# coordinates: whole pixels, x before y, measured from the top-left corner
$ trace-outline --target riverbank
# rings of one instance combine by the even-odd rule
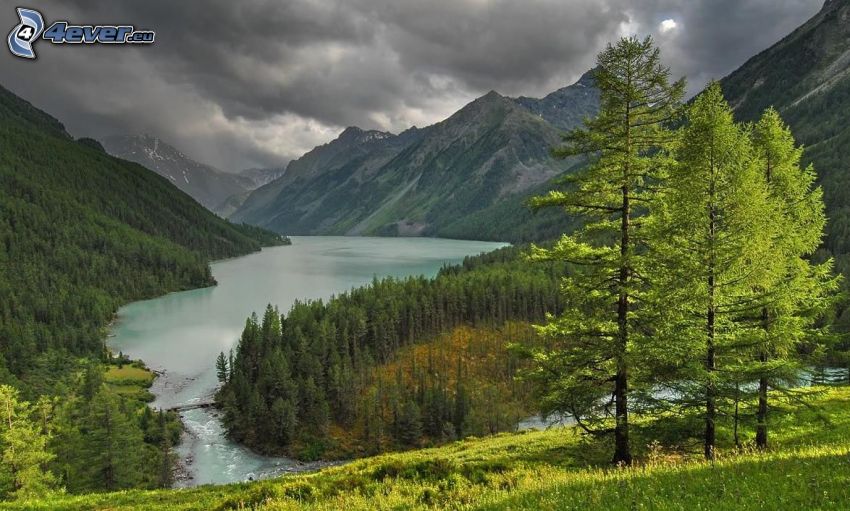
[[[140,360],[116,360],[106,367],[106,371],[103,375],[103,382],[111,387],[117,394],[144,402],[150,402],[154,400],[154,396],[150,391],[151,386],[156,378],[156,374],[152,371]]]
[[[144,361],[151,370],[162,372],[149,389],[155,397],[152,407],[166,409],[210,399],[218,383],[214,367],[217,354],[229,351],[239,337],[246,319],[251,313],[263,311],[268,303],[277,303],[284,312],[297,300],[321,299],[368,283],[376,276],[435,275],[442,265],[460,263],[465,256],[491,251],[505,244],[420,238],[296,237],[290,246],[267,248],[260,252],[210,264],[218,286],[168,294],[159,298],[132,303],[122,308],[108,340],[110,350]],[[295,470],[299,463],[288,458],[262,456],[230,441],[213,409],[197,409],[180,414],[187,434],[177,451],[184,464],[181,486],[227,483],[261,478]]]

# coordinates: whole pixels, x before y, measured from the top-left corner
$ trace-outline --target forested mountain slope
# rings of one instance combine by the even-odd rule
[[[421,130],[412,128],[399,135],[374,130],[366,131],[350,126],[334,140],[315,148],[299,158],[290,162],[283,176],[254,191],[237,211],[230,217],[235,221],[244,221],[258,225],[277,224],[279,228],[293,234],[300,233],[307,234],[320,233],[333,218],[333,214],[346,214],[335,209],[331,212],[322,210],[320,206],[325,200],[325,187],[330,192],[333,187],[343,185],[350,174],[359,169],[367,175],[388,162],[410,143],[420,138]]]
[[[444,121],[422,129],[412,128],[399,135],[349,128],[335,140],[290,163],[285,176],[254,192],[231,218],[291,234],[346,234],[425,235],[514,240],[540,239],[536,232],[538,224],[558,223],[560,231],[564,226],[552,214],[535,218],[525,210],[522,202],[545,183],[569,169],[575,162],[554,160],[549,153],[550,148],[558,143],[562,132],[577,125],[585,115],[592,114],[598,106],[598,95],[586,74],[578,83],[555,92],[542,99],[504,97],[492,91],[469,104]],[[532,225],[512,225],[494,229],[494,224],[518,215]]]
[[[105,149],[114,156],[137,163],[170,180],[172,184],[185,192],[209,209],[218,212],[217,208],[232,196],[243,196],[257,186],[251,177],[225,172],[192,159],[174,147],[156,137],[147,135],[137,136],[116,136],[106,137],[103,141]]]
[[[824,189],[829,221],[825,243],[827,248],[837,255],[850,253],[850,124],[847,119],[850,114],[850,0],[828,0],[819,13],[775,45],[752,58],[737,70],[721,81],[723,90],[741,120],[755,120],[767,106],[774,106],[791,127],[796,138],[806,146],[803,160],[813,163]],[[845,261],[844,270],[850,269]]]
[[[160,176],[136,164],[111,157],[90,141],[73,141],[60,122],[0,86],[0,296],[0,382],[15,382],[17,377],[24,377],[39,355],[52,351],[77,354],[98,354],[102,349],[103,327],[120,304],[170,291],[213,284],[207,261],[257,251],[262,245],[280,243],[280,236],[251,227],[237,226],[218,218]]]

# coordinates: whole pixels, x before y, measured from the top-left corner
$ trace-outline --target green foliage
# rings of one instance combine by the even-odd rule
[[[756,122],[767,108],[775,108],[790,127],[796,139],[806,147],[801,159],[804,167],[811,163],[817,171],[817,181],[822,189],[828,221],[822,247],[815,259],[822,262],[834,257],[836,270],[844,275],[850,274],[850,190],[846,177],[850,168],[850,128],[846,120],[846,113],[850,107],[850,80],[845,72],[846,66],[844,60],[848,47],[848,25],[846,21],[850,13],[850,5],[845,1],[824,2],[823,9],[777,44],[752,58],[721,82],[725,94],[734,108],[737,119]],[[846,301],[836,311],[836,329],[845,334],[850,331],[850,302]],[[846,351],[849,345],[846,338],[830,356],[830,363],[848,366]],[[850,280],[844,279],[842,290],[846,295]]]
[[[161,177],[137,165],[107,156],[99,145],[89,140],[73,141],[58,121],[0,87],[0,230],[0,382],[15,385],[32,406],[3,388],[6,403],[17,402],[13,419],[7,412],[3,437],[2,496],[30,497],[63,486],[70,491],[156,486],[175,461],[164,441],[179,442],[180,425],[173,413],[164,416],[164,431],[157,434],[155,421],[146,420],[151,374],[136,364],[128,364],[123,358],[104,376],[104,329],[122,303],[172,291],[214,284],[208,265],[209,259],[235,256],[258,250],[261,245],[286,243],[280,236],[255,227],[235,226],[211,214]]]
[[[56,457],[46,448],[51,436],[47,420],[51,412],[51,403],[42,400],[34,406],[19,400],[18,390],[6,385],[0,385],[0,458],[2,462],[0,469],[0,499],[9,497],[18,499],[39,498],[59,490],[56,478],[48,468],[48,464]]]
[[[159,487],[169,482],[176,459],[171,448],[179,442],[182,427],[177,416],[172,412],[156,414],[143,402],[116,391],[121,385],[103,384],[103,369],[99,364],[89,363],[68,389],[54,411],[52,423],[54,433],[48,449],[56,455],[51,466],[69,492],[76,493],[136,487],[150,488]]]
[[[756,371],[759,378],[759,397],[757,443],[762,449],[767,446],[768,393],[771,388],[777,389],[788,381],[793,382],[801,369],[794,354],[804,345],[815,346],[822,344],[829,330],[818,328],[817,322],[835,306],[840,279],[832,274],[832,259],[816,265],[809,261],[821,243],[826,222],[822,190],[814,186],[816,176],[812,166],[800,167],[802,148],[796,147],[793,136],[775,109],[769,108],[752,130],[754,149],[759,160],[761,175],[767,187],[773,214],[768,217],[775,225],[775,236],[770,242],[771,255],[760,263],[771,265],[772,282],[765,282],[753,289],[762,305],[761,314],[751,315],[749,319],[762,327],[758,338]]]
[[[570,190],[553,191],[532,201],[535,207],[559,207],[582,220],[583,226],[572,235],[565,235],[550,249],[534,248],[533,259],[568,261],[580,269],[564,279],[562,290],[567,306],[561,315],[552,318],[540,331],[557,343],[552,351],[537,353],[538,370],[531,376],[541,383],[543,411],[569,413],[584,425],[605,417],[611,412],[608,396],[612,396],[616,421],[613,431],[617,448],[614,461],[628,463],[631,459],[628,431],[628,389],[639,385],[632,374],[633,361],[646,356],[639,348],[641,336],[648,330],[646,309],[640,307],[648,276],[645,272],[644,252],[648,241],[635,218],[645,215],[655,201],[657,184],[664,176],[666,151],[673,140],[667,126],[677,115],[684,88],[684,81],[669,83],[669,70],[660,64],[660,54],[651,39],[624,38],[599,54],[594,79],[600,91],[601,109],[598,116],[585,122],[585,128],[575,130],[566,137],[567,146],[555,151],[560,156],[583,154],[594,158],[588,167],[569,176]]]
[[[741,356],[738,347],[752,341],[753,331],[761,326],[741,323],[741,316],[760,312],[763,303],[752,294],[755,287],[771,285],[775,276],[772,265],[772,241],[779,236],[778,223],[771,220],[774,214],[767,187],[747,132],[736,124],[717,84],[711,84],[689,108],[681,144],[676,151],[676,163],[666,183],[665,192],[652,220],[656,249],[653,263],[660,265],[654,272],[657,297],[656,304],[663,316],[660,333],[665,346],[663,363],[676,367],[673,377],[684,387],[689,399],[697,402],[705,396],[705,455],[713,457],[719,389],[727,383],[723,377],[742,378],[730,368],[728,362]]]
[[[359,460],[314,474],[293,475],[266,481],[176,490],[133,491],[77,496],[62,496],[7,504],[3,510],[174,510],[245,509],[268,510],[475,509],[557,509],[574,510],[599,509],[627,510],[640,509],[676,510],[689,509],[746,510],[781,509],[844,509],[850,496],[850,462],[846,456],[850,445],[850,393],[846,387],[815,392],[816,412],[809,408],[782,409],[775,419],[782,427],[770,452],[736,451],[733,444],[722,443],[723,455],[711,463],[699,460],[702,454],[657,449],[652,437],[642,436],[636,442],[642,462],[634,467],[613,469],[607,465],[609,450],[568,428],[494,436],[455,442],[441,447],[385,455]]]
[[[284,318],[270,305],[261,320],[255,316],[248,319],[231,363],[227,362],[227,380],[216,397],[224,412],[224,423],[233,438],[265,452],[303,453],[302,445],[331,445],[329,432],[335,427],[360,429],[363,442],[381,448],[386,430],[394,426],[394,437],[400,445],[414,445],[421,436],[440,441],[461,433],[453,423],[463,424],[464,417],[454,415],[457,409],[470,414],[463,402],[468,397],[463,388],[448,389],[446,373],[455,371],[456,362],[454,358],[434,357],[440,365],[413,372],[419,379],[409,386],[406,381],[391,385],[374,376],[374,370],[393,361],[401,349],[462,325],[499,324],[509,320],[541,320],[547,311],[560,311],[561,305],[557,289],[558,276],[566,270],[562,264],[531,266],[519,258],[521,249],[511,248],[477,258],[468,258],[461,266],[444,268],[437,278],[377,279],[369,286],[338,295],[327,302],[296,303]],[[385,410],[389,405],[404,421],[391,420]],[[418,422],[412,417],[416,408],[421,416]],[[513,427],[506,420],[497,429]],[[223,355],[219,357],[219,368],[223,370]],[[509,380],[513,373],[507,372],[504,377]]]
[[[234,256],[258,250],[261,244],[279,243],[279,236],[256,228],[236,226],[217,218],[159,176],[139,166],[110,157],[96,148],[74,142],[56,121],[0,87],[0,213],[0,336],[0,365],[19,377],[36,368],[38,355],[55,350],[79,355],[102,354],[103,328],[120,304],[177,290],[214,284],[207,264],[209,259]]]

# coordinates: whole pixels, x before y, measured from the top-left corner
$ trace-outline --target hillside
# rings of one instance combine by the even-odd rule
[[[729,510],[800,509],[845,509],[850,496],[850,391],[846,387],[829,389],[815,399],[815,411],[803,408],[776,418],[787,430],[770,452],[729,451],[716,462],[691,461],[686,452],[667,452],[647,446],[643,449],[644,463],[631,468],[597,468],[608,456],[596,443],[565,429],[499,435],[482,439],[466,439],[443,447],[374,457],[315,473],[246,484],[201,487],[187,490],[129,491],[0,504],[0,510],[140,510],[249,509],[265,510],[314,509],[318,510],[417,509],[547,509],[570,510],[599,509],[622,510],[644,509],[663,510],[700,509]],[[801,430],[792,426],[820,420],[823,427]]]
[[[166,180],[141,166],[111,157],[90,140],[73,141],[60,122],[0,86],[0,212],[0,319],[0,382],[17,382],[17,377],[25,378],[40,356],[51,351],[83,355],[102,353],[103,329],[119,305],[134,300],[214,283],[207,263],[212,259],[235,256],[259,250],[262,245],[282,242],[277,235],[251,227],[236,226],[213,215]]]
[[[576,162],[555,161],[549,154],[550,148],[558,143],[563,130],[573,127],[596,108],[598,98],[590,78],[586,74],[579,82],[540,99],[526,98],[510,99],[492,91],[469,104],[444,121],[422,129],[413,128],[398,135],[349,127],[335,140],[290,163],[285,176],[253,192],[231,218],[291,234],[335,234],[424,235],[513,240],[539,239],[537,224],[556,223],[563,229],[563,220],[545,214],[539,219],[524,210],[523,201]],[[523,225],[506,226],[499,232],[493,232],[492,225],[517,214],[524,220]],[[481,232],[481,224],[487,224],[488,232]]]
[[[556,313],[563,308],[558,296],[558,277],[566,271],[562,263],[530,265],[523,259],[524,248],[506,247],[488,254],[466,258],[463,265],[444,267],[436,278],[374,279],[371,285],[339,294],[326,301],[296,302],[284,316],[270,305],[260,317],[251,316],[230,356],[222,353],[217,364],[221,386],[215,396],[229,437],[262,453],[284,454],[303,460],[347,458],[426,443],[441,443],[451,439],[512,429],[519,420],[531,413],[531,386],[515,383],[514,378],[527,363],[506,349],[508,343],[543,346],[527,323],[542,320],[547,311]]]
[[[271,168],[253,168],[245,169],[237,173],[237,174],[246,184],[249,190],[255,189],[265,185],[281,177],[285,172],[285,167],[275,167]]]
[[[764,108],[773,105],[791,127],[796,138],[806,146],[803,160],[814,164],[824,189],[829,221],[825,246],[836,255],[850,254],[850,126],[847,122],[847,115],[850,110],[850,0],[827,0],[820,12],[778,43],[754,57],[720,82],[724,91],[740,120],[754,120]],[[844,256],[839,263],[845,272],[850,270],[850,265]]]
[[[575,84],[561,88],[540,99],[522,96],[514,99],[514,101],[542,118],[554,126],[564,131],[568,131],[582,124],[584,118],[596,116],[599,106],[599,92],[595,85],[593,78],[593,69],[583,74]]]
[[[287,227],[289,233],[313,234],[321,231],[321,227],[313,224],[323,222],[323,211],[313,212],[324,197],[323,185],[329,187],[339,184],[334,180],[343,180],[355,169],[369,170],[379,168],[393,158],[409,143],[418,139],[421,132],[415,128],[398,135],[372,130],[366,131],[350,126],[331,142],[317,147],[288,164],[284,176],[254,191],[239,209],[231,215],[231,219],[261,225],[271,222],[281,223],[277,217],[293,218],[295,224]],[[286,202],[289,193],[297,197],[297,202],[315,203],[307,209],[299,211],[297,204]]]
[[[193,160],[174,147],[156,137],[147,135],[137,136],[116,136],[106,137],[103,141],[104,147],[108,153],[116,157],[137,163],[168,179],[172,184],[192,197],[208,209],[218,213],[218,207],[234,196],[246,196],[249,191],[258,187],[265,181],[262,173],[257,173],[256,169],[245,175],[228,173]]]

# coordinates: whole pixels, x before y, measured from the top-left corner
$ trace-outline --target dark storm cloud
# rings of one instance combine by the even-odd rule
[[[759,52],[775,43],[816,13],[823,4],[823,0],[717,0],[703,1],[681,0],[639,1],[646,7],[630,10],[634,26],[651,28],[665,19],[674,19],[677,27],[666,33],[655,32],[656,38],[663,50],[665,58],[677,74],[688,76],[691,92],[695,93],[711,79],[720,79]]]
[[[150,132],[170,141],[192,156],[225,169],[278,164],[332,138],[345,125],[396,130],[437,121],[490,88],[510,95],[541,95],[569,83],[590,67],[603,44],[622,35],[655,35],[675,73],[688,76],[695,92],[710,77],[721,77],[816,13],[822,0],[418,0],[164,1],[55,0],[33,3],[49,20],[66,19],[76,23],[121,22],[157,30],[156,44],[141,48],[56,47],[40,42],[38,62],[23,62],[4,53],[0,61],[0,82],[60,118],[76,136]],[[0,9],[0,30],[16,24],[13,8]]]

